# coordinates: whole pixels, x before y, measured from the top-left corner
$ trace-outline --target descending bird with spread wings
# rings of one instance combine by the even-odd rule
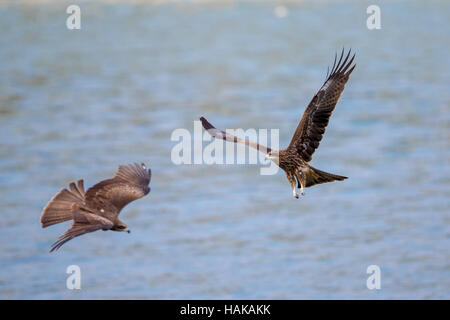
[[[323,183],[347,179],[347,177],[324,172],[313,167],[307,163],[311,160],[314,152],[318,147],[329,121],[329,119],[346,84],[349,78],[356,65],[351,66],[353,62],[355,55],[350,58],[350,49],[344,59],[344,49],[343,49],[338,62],[336,54],[334,61],[333,66],[323,85],[313,98],[305,110],[296,130],[288,147],[280,150],[274,150],[246,139],[242,139],[215,128],[203,117],[200,118],[203,126],[213,137],[236,143],[242,143],[266,154],[266,158],[274,162],[285,171],[287,177],[291,185],[293,194],[295,198],[299,198],[296,187],[300,188],[301,194],[304,195],[304,188]]]
[[[73,220],[71,227],[62,235],[58,239],[52,246],[50,252],[58,249],[66,242],[78,236],[91,232],[99,230],[104,230],[122,231],[130,232],[126,224],[119,220],[118,216],[121,210],[129,203],[145,196],[151,191],[149,185],[151,178],[151,170],[146,168],[144,164],[139,165],[135,163],[125,166],[120,166],[114,177],[100,182],[90,188],[85,193],[83,180],[78,180],[77,185],[73,182],[69,183],[70,191],[64,188],[51,199],[44,209],[41,216],[41,223],[43,228],[69,220]]]

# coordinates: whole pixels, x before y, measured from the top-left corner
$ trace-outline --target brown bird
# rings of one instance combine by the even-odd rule
[[[266,154],[266,158],[271,160],[284,170],[291,185],[294,197],[298,198],[296,187],[300,188],[302,195],[304,195],[304,188],[323,183],[347,179],[346,177],[325,172],[312,167],[308,163],[312,158],[313,154],[318,147],[329,121],[329,119],[346,84],[349,78],[356,65],[351,66],[355,56],[354,54],[349,61],[350,53],[350,49],[344,59],[344,48],[337,62],[337,54],[330,72],[321,88],[315,95],[305,110],[296,130],[288,147],[280,150],[274,150],[246,139],[241,139],[216,128],[203,117],[200,118],[203,126],[213,137],[237,143],[242,143]]]
[[[85,193],[83,180],[78,180],[77,185],[72,181],[69,185],[70,190],[64,188],[52,198],[43,210],[41,217],[41,223],[43,228],[69,220],[73,220],[71,227],[62,235],[58,239],[51,247],[50,252],[58,249],[66,242],[78,236],[91,232],[99,230],[104,230],[122,231],[130,232],[126,224],[118,218],[119,213],[127,204],[144,196],[150,192],[149,184],[151,179],[151,170],[146,168],[144,164],[139,165],[135,163],[125,166],[120,166],[114,177],[100,182],[90,188]]]

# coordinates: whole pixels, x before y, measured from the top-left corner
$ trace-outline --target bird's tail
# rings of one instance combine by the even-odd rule
[[[304,171],[305,179],[305,187],[309,187],[318,184],[336,181],[341,181],[347,179],[347,177],[333,174],[322,171],[315,168],[311,166],[309,166],[309,171],[308,169],[305,173]]]
[[[41,224],[43,228],[55,224],[63,222],[69,220],[73,218],[72,213],[72,205],[75,203],[83,203],[84,199],[85,192],[83,182],[83,180],[78,180],[77,185],[72,181],[69,185],[70,191],[64,188],[53,197],[48,203],[44,209],[41,216]]]

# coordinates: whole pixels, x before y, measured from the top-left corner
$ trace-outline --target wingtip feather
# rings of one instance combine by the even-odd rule
[[[346,74],[346,72],[349,67],[351,67],[352,64],[356,55],[354,52],[349,61],[349,58],[352,52],[352,49],[349,49],[344,59],[344,55],[345,50],[343,47],[338,61],[337,60],[337,53],[335,53],[335,57],[333,65],[330,72],[327,71],[327,75],[326,79],[328,80],[336,74],[340,74],[343,73],[347,76],[351,73],[349,70]],[[353,67],[351,70],[355,69]]]
[[[214,129],[215,127],[210,123],[202,116],[201,118],[200,116],[200,121],[202,122],[202,126],[206,129],[204,130]]]
[[[353,65],[353,67],[349,69],[345,75],[348,77],[353,71],[355,69],[356,65],[357,64]]]
[[[132,164],[124,165],[120,165],[116,173],[115,172],[115,177],[119,178],[132,183],[136,183],[144,185],[149,185],[151,178],[151,169],[146,167],[144,163],[138,164],[137,162]]]

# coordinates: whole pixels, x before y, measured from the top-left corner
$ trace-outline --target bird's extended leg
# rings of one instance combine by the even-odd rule
[[[296,173],[296,177],[298,181],[298,188],[300,188],[300,191],[303,196],[305,194],[304,189],[304,183],[302,177],[303,179],[302,175],[303,175],[301,170]]]
[[[291,185],[292,190],[293,194],[294,197],[298,199],[299,197],[299,196],[296,190],[296,186],[297,182],[294,175],[290,174],[291,173],[286,173],[286,175]]]

